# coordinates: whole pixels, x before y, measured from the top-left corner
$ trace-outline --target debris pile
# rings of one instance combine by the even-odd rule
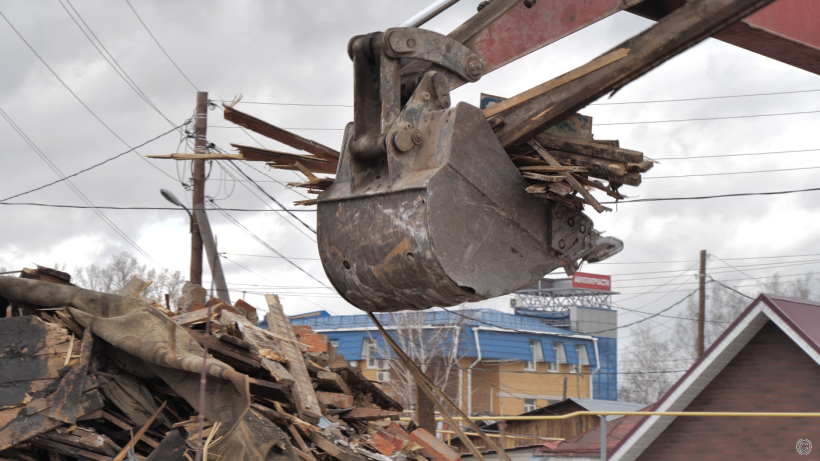
[[[594,140],[592,133],[592,118],[578,113],[543,132],[527,143],[506,149],[511,159],[529,182],[528,192],[563,204],[574,209],[582,209],[585,203],[600,212],[607,210],[589,194],[588,190],[597,189],[616,199],[626,198],[617,191],[623,185],[638,186],[641,182],[641,174],[652,168],[655,162],[644,158],[643,153],[618,147],[619,141]],[[501,116],[488,119],[495,130],[502,128],[504,122],[492,123]],[[595,178],[607,181],[608,186],[598,180],[589,178]]]
[[[0,460],[193,460],[201,439],[203,459],[215,460],[392,461],[456,461],[460,456],[432,434],[398,420],[403,407],[339,355],[326,336],[314,332],[308,327],[290,325],[275,294],[267,296],[269,329],[259,328],[256,308],[241,300],[231,306],[217,299],[207,299],[204,288],[187,283],[175,314],[167,307],[138,296],[150,283],[134,277],[116,296],[73,287],[68,274],[42,267],[23,270],[20,278],[0,276]],[[207,382],[201,395],[200,379]]]

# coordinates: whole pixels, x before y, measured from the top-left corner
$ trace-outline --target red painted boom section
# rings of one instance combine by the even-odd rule
[[[526,8],[521,2],[509,9],[465,42],[467,46],[479,54],[484,61],[487,74],[492,71],[611,15],[625,9],[651,19],[658,20],[684,3],[685,0],[579,0],[551,0],[538,2],[531,8]],[[779,0],[718,34],[715,38],[816,74],[820,75],[820,0]]]

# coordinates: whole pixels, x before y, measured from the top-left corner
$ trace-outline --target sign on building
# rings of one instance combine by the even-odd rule
[[[611,291],[611,277],[609,276],[578,272],[572,276],[572,283],[573,287],[578,288],[592,289],[596,290]]]

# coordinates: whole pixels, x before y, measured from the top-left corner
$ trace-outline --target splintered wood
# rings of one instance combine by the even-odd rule
[[[302,419],[312,419],[318,421],[322,414],[309,376],[303,360],[301,351],[290,341],[279,340],[279,345],[289,362],[288,368],[295,382],[295,403]],[[296,342],[296,337],[276,295],[264,295],[269,307],[268,320],[270,331]]]

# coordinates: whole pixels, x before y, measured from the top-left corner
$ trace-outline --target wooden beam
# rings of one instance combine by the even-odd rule
[[[263,121],[255,117],[237,110],[224,104],[224,118],[238,125],[251,130],[289,146],[312,154],[321,159],[334,163],[338,163],[339,153],[333,149],[311,140],[302,137],[291,132]]]
[[[309,171],[328,174],[335,174],[337,169],[336,163],[330,162],[311,155],[303,155],[276,151],[238,144],[231,143],[231,146],[239,150],[240,154],[247,160],[273,162],[277,165],[284,166],[295,166],[296,161],[305,166]]]
[[[488,118],[506,111],[545,93],[555,89],[583,76],[595,71],[626,57],[630,50],[623,48],[619,48],[595,59],[584,65],[553,79],[538,85],[517,95],[495,104],[483,111],[484,115]]]
[[[610,145],[573,140],[540,134],[535,139],[545,148],[558,150],[611,160],[624,163],[640,163],[644,161],[643,153],[636,151],[614,147]]]
[[[248,159],[241,155],[235,154],[212,154],[190,153],[171,153],[173,154],[155,155],[149,155],[148,158],[182,160],[239,160],[244,161]]]

